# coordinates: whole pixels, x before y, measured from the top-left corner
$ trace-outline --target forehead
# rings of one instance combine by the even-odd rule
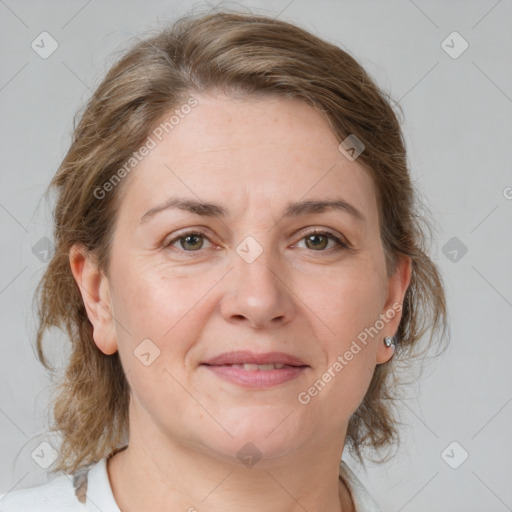
[[[128,214],[139,219],[146,211],[173,196],[223,203],[230,214],[239,215],[249,207],[258,208],[263,216],[269,204],[284,205],[300,199],[337,198],[341,196],[370,218],[377,215],[373,181],[368,170],[356,160],[351,162],[338,149],[339,140],[324,117],[306,103],[295,99],[276,97],[267,97],[256,99],[234,99],[223,96],[196,96],[198,104],[159,140],[153,136],[155,146],[133,170],[122,206],[130,205]]]

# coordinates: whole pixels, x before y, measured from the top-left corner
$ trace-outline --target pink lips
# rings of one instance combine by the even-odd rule
[[[221,354],[204,362],[203,364],[212,365],[221,365],[242,364],[246,363],[251,364],[260,364],[279,363],[294,366],[308,366],[302,360],[292,355],[281,352],[269,352],[259,354],[247,351],[235,351]]]
[[[265,388],[277,385],[291,380],[297,377],[310,367],[297,357],[281,352],[273,352],[257,354],[246,351],[237,351],[222,354],[206,361],[203,366],[225,380],[246,388]],[[278,369],[263,370],[257,369],[244,369],[238,365],[248,364],[257,365],[264,365],[274,363],[285,366]]]

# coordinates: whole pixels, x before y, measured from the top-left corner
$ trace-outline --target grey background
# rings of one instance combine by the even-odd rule
[[[440,264],[446,284],[450,309],[451,347],[430,365],[422,380],[408,388],[403,404],[403,443],[397,455],[384,466],[370,465],[366,474],[344,453],[344,457],[385,511],[512,511],[512,376],[511,371],[512,285],[512,179],[510,150],[512,129],[512,73],[510,57],[512,48],[512,5],[510,1],[333,1],[282,0],[273,2],[252,1],[239,4],[300,25],[341,46],[359,60],[382,87],[401,103],[405,116],[404,129],[413,176],[435,218],[438,228],[431,255]],[[42,237],[52,238],[51,217],[40,197],[68,148],[73,115],[96,87],[116,55],[132,37],[165,25],[193,7],[205,8],[206,3],[169,0],[54,1],[0,0],[0,93],[2,157],[1,162],[0,210],[2,263],[0,274],[0,311],[2,322],[0,386],[0,493],[46,481],[45,473],[30,456],[45,439],[49,379],[35,358],[33,347],[35,321],[31,303],[34,289],[45,267]],[[48,31],[60,46],[48,59],[42,59],[30,46],[42,31]],[[455,60],[440,45],[455,30],[470,44],[467,50]],[[64,339],[57,331],[49,343],[64,361]],[[460,463],[463,448],[470,456],[455,470],[445,462]],[[468,253],[451,253],[452,244],[465,244]],[[444,451],[455,440],[459,445]],[[214,2],[221,7],[235,4]],[[448,43],[458,49],[459,42]]]

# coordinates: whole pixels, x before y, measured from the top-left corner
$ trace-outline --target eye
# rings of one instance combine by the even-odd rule
[[[315,252],[336,252],[344,249],[348,249],[349,245],[343,241],[340,237],[331,232],[314,229],[304,234],[300,241],[305,240],[306,248],[313,250]],[[328,244],[329,239],[337,243],[335,246],[325,250]]]
[[[207,240],[206,233],[200,230],[193,231],[189,231],[181,234],[165,242],[161,245],[165,248],[170,247],[175,245],[178,241],[181,247],[176,247],[176,249],[182,249],[186,252],[196,252],[203,248],[205,238]]]
[[[300,241],[304,240],[306,244],[306,248],[316,252],[337,252],[343,249],[348,249],[349,245],[336,235],[328,231],[314,229],[304,234]],[[204,240],[209,240],[204,231],[198,229],[182,233],[164,242],[162,245],[165,248],[173,247],[179,251],[187,253],[192,253],[200,251],[204,245]],[[334,241],[336,245],[326,250],[329,240]],[[174,247],[176,243],[179,243],[180,247]]]

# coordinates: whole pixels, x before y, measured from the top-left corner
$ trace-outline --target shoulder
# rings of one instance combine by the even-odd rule
[[[28,488],[14,490],[6,493],[0,494],[0,512],[82,512],[87,510],[86,505],[79,500],[81,490],[80,485],[84,480],[84,474],[82,473],[75,476],[65,475],[58,476],[44,484]]]
[[[340,467],[340,476],[346,484],[351,494],[355,508],[355,512],[382,512],[382,510],[371,496],[357,476],[343,460],[341,460]]]

